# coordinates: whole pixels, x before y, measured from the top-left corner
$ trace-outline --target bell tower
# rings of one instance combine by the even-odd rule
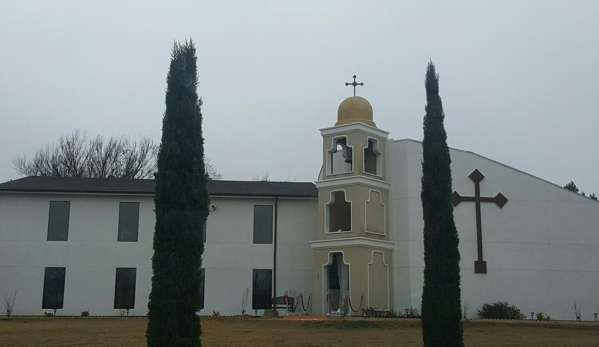
[[[389,216],[388,205],[390,185],[386,180],[385,167],[385,149],[388,132],[378,129],[374,123],[372,106],[365,98],[355,95],[344,100],[339,106],[335,126],[320,130],[323,141],[323,168],[316,184],[318,189],[319,227],[317,239],[311,242],[313,253],[313,284],[314,314],[328,314],[361,315],[361,310],[370,307],[389,310],[393,307],[392,274],[392,260],[393,242],[389,241]],[[355,75],[354,82],[345,85],[364,85],[355,82]]]

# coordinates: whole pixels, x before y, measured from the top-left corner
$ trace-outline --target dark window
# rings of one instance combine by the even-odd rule
[[[133,309],[135,301],[136,277],[136,268],[116,268],[115,294],[114,307],[116,309]]]
[[[272,244],[273,240],[273,205],[254,205],[254,219],[253,244]]]
[[[66,268],[62,267],[45,267],[44,284],[42,305],[42,309],[63,309],[65,282]]]
[[[133,242],[138,242],[139,212],[139,202],[121,202],[119,208],[118,240],[118,241]]]
[[[205,243],[206,243],[207,224],[207,221],[205,221],[203,226],[202,237],[202,242]]]
[[[48,228],[47,241],[67,241],[68,239],[69,220],[70,212],[70,201],[50,201],[49,214]]]
[[[205,283],[205,269],[200,269],[200,291],[199,295],[200,305],[200,309],[203,309],[204,307],[204,303]]]
[[[272,270],[264,270],[260,269],[258,270],[254,269],[253,272],[253,278],[252,301],[252,309],[256,310],[261,309],[268,309],[272,307],[271,301],[272,289]]]

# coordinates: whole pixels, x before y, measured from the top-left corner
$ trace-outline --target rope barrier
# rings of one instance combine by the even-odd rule
[[[337,307],[336,309],[332,301],[332,297],[329,292],[327,295],[327,301],[332,307],[334,312],[338,310]],[[344,311],[345,308],[349,300],[349,294],[343,299],[343,303],[342,305],[339,309],[340,311]],[[355,312],[357,312],[356,310]]]
[[[302,307],[304,311],[307,311],[310,306],[311,294],[309,297],[308,301],[307,308],[304,307],[303,296],[302,294]]]
[[[360,302],[360,305],[357,310],[354,310],[351,302],[351,297],[349,297],[349,299],[350,309],[355,313],[359,312],[361,309],[363,302],[364,294],[362,294]]]
[[[332,302],[332,298],[330,293],[327,293],[326,301],[328,302],[333,309],[333,311],[337,311],[337,310]]]
[[[348,296],[346,296],[343,300],[343,304],[339,309],[340,311],[344,311],[345,308],[347,304],[348,300]]]
[[[295,312],[299,304],[299,297],[303,297],[302,296],[301,292],[298,297],[297,295],[294,300],[295,300],[295,305],[294,303],[293,311],[291,312]]]

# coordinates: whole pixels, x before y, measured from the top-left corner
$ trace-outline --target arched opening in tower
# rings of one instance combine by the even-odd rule
[[[368,139],[368,146],[364,150],[364,172],[367,173],[380,176],[382,175],[381,154],[378,148],[378,141],[374,139]]]
[[[350,231],[352,230],[351,211],[351,202],[347,201],[345,191],[332,191],[330,201],[326,209],[328,232],[335,232]]]
[[[344,301],[349,293],[349,264],[346,264],[343,253],[339,252],[329,253],[329,264],[325,267],[326,275],[326,280],[327,284],[325,288],[327,292],[329,302],[326,303],[326,308],[325,313],[329,313],[344,306]],[[348,313],[347,304],[346,307],[341,312]]]
[[[353,170],[353,158],[352,147],[348,146],[346,137],[341,137],[333,139],[333,145],[329,152],[328,164],[329,170],[328,175],[338,174],[352,172]]]

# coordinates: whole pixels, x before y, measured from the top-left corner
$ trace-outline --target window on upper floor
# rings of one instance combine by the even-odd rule
[[[65,281],[66,275],[66,267],[45,267],[43,292],[42,309],[62,309],[64,302]]]
[[[69,224],[70,214],[70,201],[50,201],[49,210],[49,216],[47,237],[47,241],[67,241],[68,239]]]
[[[140,205],[139,202],[121,202],[119,205],[118,242],[138,242],[139,215],[139,209]]]
[[[347,138],[345,136],[333,139],[333,143],[332,147],[329,151],[328,160],[328,174],[338,174],[352,172],[353,170],[353,166],[352,147],[347,145]]]
[[[332,232],[351,231],[351,202],[347,201],[345,191],[333,191],[330,196],[330,200],[328,204],[326,204],[326,225],[328,228],[327,232]]]
[[[114,309],[133,309],[135,304],[136,278],[136,268],[116,268],[115,290],[114,305]]]
[[[382,176],[382,170],[381,153],[378,148],[378,140],[370,138],[368,140],[368,146],[364,150],[364,172],[375,175]]]
[[[273,205],[255,205],[254,208],[253,236],[253,244],[272,244],[273,240]]]
[[[252,309],[256,310],[263,309],[268,309],[272,307],[272,270],[262,269],[254,269],[253,272],[252,300]]]

